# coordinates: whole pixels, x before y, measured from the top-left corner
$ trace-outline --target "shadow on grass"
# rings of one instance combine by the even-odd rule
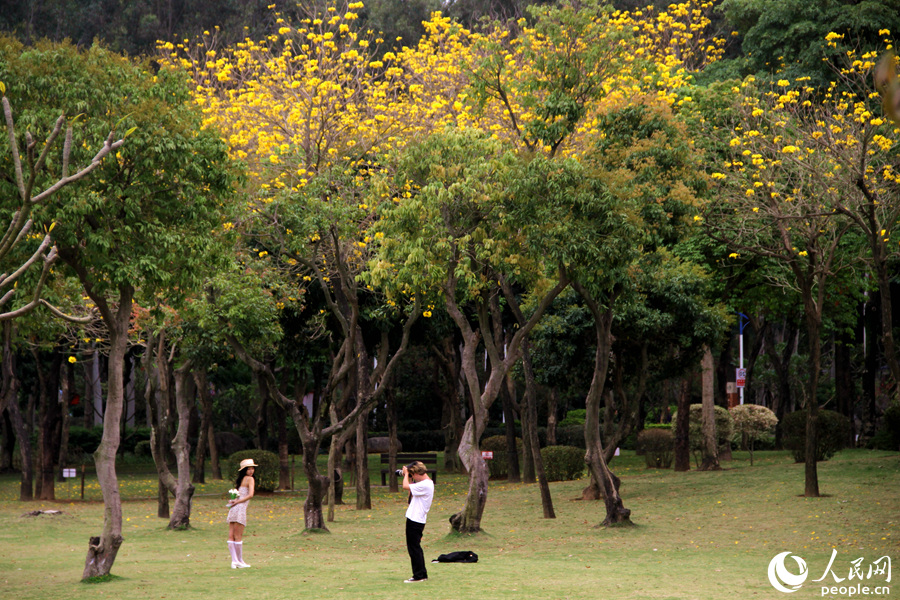
[[[99,584],[111,582],[116,581],[123,581],[126,579],[122,577],[110,574],[106,574],[108,575],[96,576],[81,580],[81,583],[86,584]]]

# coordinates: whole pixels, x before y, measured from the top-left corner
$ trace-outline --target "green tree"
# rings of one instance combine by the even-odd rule
[[[103,532],[90,543],[83,578],[109,574],[122,540],[122,512],[115,465],[123,403],[123,367],[134,301],[140,297],[155,300],[163,296],[175,305],[200,281],[210,257],[210,234],[219,223],[216,210],[225,197],[233,192],[234,175],[222,143],[214,133],[203,129],[181,77],[164,71],[152,76],[147,65],[139,65],[95,46],[82,53],[70,44],[42,44],[23,53],[5,52],[0,59],[10,96],[17,99],[22,114],[39,123],[47,113],[83,115],[86,147],[94,146],[107,137],[109,130],[133,132],[112,161],[104,162],[91,186],[72,184],[34,215],[43,223],[59,223],[54,231],[60,258],[78,277],[109,331],[109,378],[103,437],[94,457],[105,505]],[[73,151],[73,161],[82,161],[81,152]]]

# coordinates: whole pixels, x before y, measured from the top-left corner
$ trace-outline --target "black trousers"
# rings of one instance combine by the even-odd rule
[[[406,521],[406,539],[407,547],[411,562],[412,570],[412,577],[415,579],[427,579],[427,573],[423,551],[421,547],[421,541],[425,525],[424,523],[418,523],[408,519]]]

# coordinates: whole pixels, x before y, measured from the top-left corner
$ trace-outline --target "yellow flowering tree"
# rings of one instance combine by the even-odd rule
[[[370,182],[383,167],[384,156],[405,141],[410,133],[427,126],[429,113],[416,110],[418,89],[392,53],[375,60],[375,46],[381,39],[355,27],[362,2],[328,4],[294,23],[277,16],[277,30],[262,41],[247,40],[232,48],[215,48],[215,35],[206,36],[194,45],[164,46],[167,61],[177,62],[190,71],[195,83],[195,101],[201,105],[207,122],[222,129],[234,156],[248,163],[254,193],[243,216],[225,226],[240,228],[261,260],[269,261],[293,276],[300,293],[312,286],[334,325],[333,362],[317,414],[306,414],[274,384],[266,364],[250,355],[237,338],[230,339],[241,357],[269,382],[268,393],[297,410],[295,421],[304,444],[304,464],[310,484],[306,507],[306,527],[326,530],[321,503],[331,478],[319,474],[315,459],[321,440],[334,433],[330,463],[355,427],[357,443],[365,445],[365,415],[388,388],[383,384],[405,349],[410,328],[420,313],[415,300],[362,314],[367,303],[380,302],[380,295],[359,285],[358,276],[365,270],[370,238],[367,232],[382,196],[369,193]],[[371,508],[365,452],[357,453],[357,508]],[[405,321],[400,346],[390,344],[389,325],[398,317]],[[383,332],[374,346],[365,344],[364,329],[377,325]]]
[[[817,393],[821,359],[821,337],[823,321],[833,303],[830,294],[832,281],[851,266],[854,257],[842,246],[851,223],[837,215],[846,198],[846,186],[841,184],[845,169],[838,158],[817,143],[824,135],[839,136],[843,144],[857,144],[848,139],[843,115],[828,123],[809,97],[813,90],[804,88],[802,80],[797,88],[786,80],[780,80],[773,89],[759,90],[751,79],[741,85],[740,123],[731,133],[729,144],[732,154],[713,178],[720,181],[720,201],[708,205],[704,220],[711,235],[734,248],[733,259],[744,253],[764,258],[776,266],[767,275],[773,285],[796,291],[801,299],[809,344],[808,371],[804,397],[808,413],[805,496],[819,496],[815,449],[818,408]]]

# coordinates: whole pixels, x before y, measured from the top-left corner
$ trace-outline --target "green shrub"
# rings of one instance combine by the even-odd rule
[[[565,481],[579,479],[583,474],[585,467],[585,449],[571,446],[549,446],[541,449],[542,464],[548,481]]]
[[[71,426],[69,430],[69,435],[68,442],[70,447],[76,446],[81,448],[84,453],[89,454],[93,454],[101,442],[103,430],[102,427],[87,428],[79,426]]]
[[[572,446],[584,449],[587,447],[584,438],[584,429],[583,424],[579,426],[563,427],[557,428],[556,437],[557,445],[564,446]]]
[[[674,457],[674,435],[670,429],[660,428],[649,428],[642,430],[638,436],[638,446],[644,454],[646,464],[648,468],[670,468]]]
[[[480,448],[485,451],[491,451],[494,458],[486,460],[489,472],[491,478],[502,478],[508,476],[508,462],[507,441],[505,435],[496,435],[485,438],[481,441]],[[521,439],[516,437],[516,447],[521,461],[523,445]]]
[[[152,456],[151,441],[149,440],[143,440],[138,442],[135,446],[134,451],[135,456],[144,457],[148,457]]]
[[[691,404],[689,412],[689,437],[690,449],[695,452],[701,451],[703,442],[702,425],[702,404]],[[730,443],[733,433],[733,426],[732,417],[728,410],[718,405],[714,407],[716,428],[717,443],[719,447]],[[672,422],[675,423],[677,416],[677,412],[673,415]]]
[[[256,491],[273,492],[277,487],[279,483],[279,474],[280,464],[278,456],[275,453],[263,450],[250,449],[236,452],[229,457],[230,469],[229,467],[231,481],[236,480],[240,462],[245,459],[249,458],[253,459],[258,466],[255,471],[254,476],[256,483]]]
[[[580,426],[583,427],[586,419],[586,409],[571,409],[566,414],[565,418],[558,423],[558,427],[576,427]]]
[[[850,423],[848,418],[834,411],[828,410],[818,410],[818,423],[816,457],[816,461],[824,461],[829,459],[837,452],[846,447],[850,432]],[[807,410],[800,410],[786,415],[782,421],[783,441],[785,448],[791,451],[796,462],[805,462],[806,427]]]
[[[887,408],[880,426],[873,437],[869,445],[873,448],[881,450],[896,451],[900,448],[900,405],[895,404]]]

